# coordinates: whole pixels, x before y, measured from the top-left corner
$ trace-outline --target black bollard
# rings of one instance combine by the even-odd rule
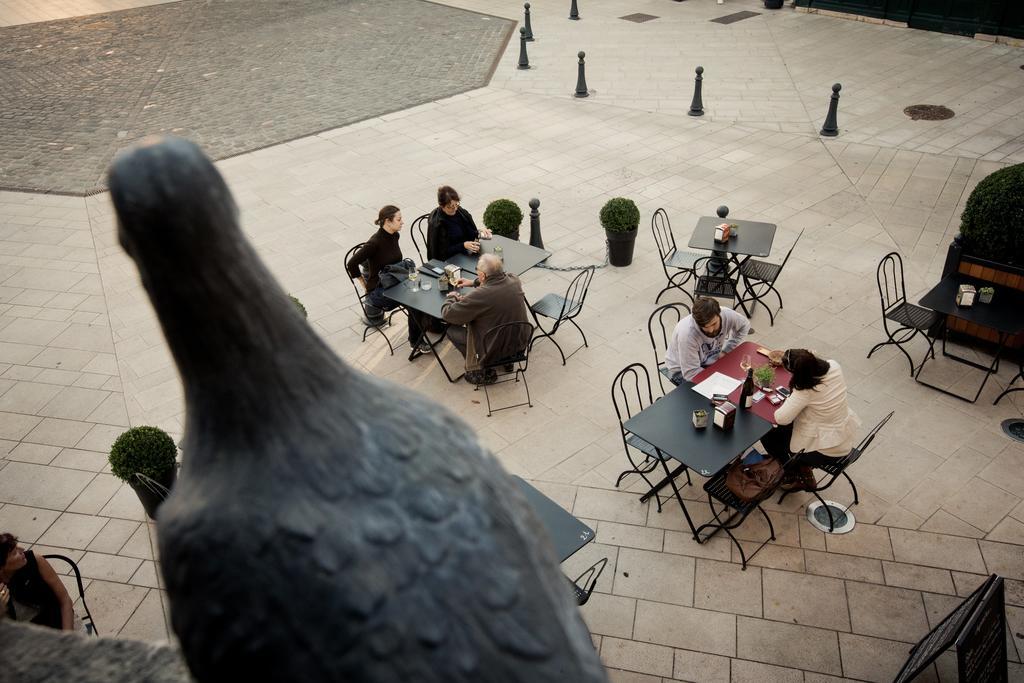
[[[833,137],[838,135],[839,131],[837,123],[837,110],[839,98],[839,93],[842,87],[838,82],[832,86],[832,94],[826,119],[823,127],[819,134],[823,136]]]
[[[540,202],[538,198],[534,198],[529,201],[529,205],[531,210],[530,215],[530,238],[529,242],[531,246],[543,249],[544,246],[541,234],[539,206]]]
[[[524,24],[526,31],[526,40],[529,42],[534,41],[534,37],[531,24],[530,3],[526,2],[524,5]]]
[[[579,20],[580,18],[577,5],[577,0],[571,0],[571,7],[570,12],[569,19],[574,20]]]
[[[520,52],[518,64],[518,69],[522,70],[531,69],[528,59],[526,43],[526,29],[522,27],[519,29],[520,33]]]
[[[585,77],[585,65],[584,61],[585,55],[585,51],[579,51],[578,56],[579,61],[578,68],[578,78],[575,91],[574,96],[578,98],[584,98],[589,96],[589,93]]]
[[[697,66],[695,80],[694,93],[690,109],[687,115],[694,116],[701,116],[704,114],[702,100],[702,74],[704,70],[702,66]]]

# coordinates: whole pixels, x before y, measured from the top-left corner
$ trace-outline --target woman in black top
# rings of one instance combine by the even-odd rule
[[[64,586],[49,563],[42,557],[36,557],[32,551],[25,551],[18,546],[17,538],[4,532],[0,537],[0,591],[7,600],[6,614],[12,618],[67,631],[74,628],[74,617],[71,600]]]
[[[391,310],[398,306],[396,302],[384,296],[379,277],[381,268],[404,260],[399,243],[399,233],[403,226],[403,220],[399,207],[388,205],[381,209],[375,222],[379,229],[353,255],[346,265],[347,272],[352,279],[358,279],[367,293],[365,301],[367,316],[371,323],[383,322],[383,311]],[[425,340],[421,340],[422,333],[418,314],[410,311],[408,340],[412,346],[419,344],[421,351],[429,351]]]
[[[427,258],[445,261],[458,254],[478,254],[480,250],[479,238],[488,238],[492,235],[488,229],[478,230],[471,214],[460,205],[460,198],[457,192],[449,186],[441,186],[438,190],[438,207],[432,211],[428,219],[427,244]]]

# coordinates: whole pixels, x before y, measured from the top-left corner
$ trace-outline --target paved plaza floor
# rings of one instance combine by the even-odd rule
[[[1016,369],[1006,362],[975,405],[957,401],[912,382],[905,357],[891,350],[864,357],[883,336],[874,274],[881,255],[898,249],[907,263],[907,288],[913,301],[936,282],[969,191],[987,174],[1024,159],[1024,52],[1004,45],[762,7],[758,1],[579,0],[581,22],[567,20],[568,2],[534,2],[530,70],[517,70],[518,39],[508,43],[489,85],[457,94],[438,87],[427,103],[379,108],[396,111],[224,160],[218,164],[239,203],[244,228],[275,275],[307,307],[311,324],[344,359],[356,367],[448,401],[504,464],[596,529],[596,539],[563,567],[571,577],[602,556],[610,562],[583,614],[617,683],[668,681],[891,681],[911,646],[992,571],[1006,577],[1010,680],[1024,678],[1024,446],[1001,435],[999,423],[1024,414],[1024,393],[990,405]],[[778,536],[741,572],[738,554],[724,538],[699,546],[691,540],[678,506],[640,505],[635,484],[616,490],[615,479],[626,463],[608,390],[615,373],[630,362],[655,363],[645,323],[664,281],[648,223],[655,208],[666,207],[678,240],[684,243],[696,220],[724,203],[737,218],[778,223],[774,261],[805,231],[778,284],[786,305],[772,327],[762,309],[754,315],[755,340],[769,347],[805,346],[842,363],[854,408],[868,426],[893,409],[896,415],[852,472],[862,496],[853,533],[829,537],[806,524],[804,493],[768,505]],[[107,635],[160,641],[169,635],[151,524],[147,524],[133,491],[110,475],[105,452],[128,425],[154,424],[179,437],[183,422],[182,388],[136,270],[117,244],[109,197],[0,192],[0,526],[45,551],[56,549],[80,562],[97,626]],[[371,233],[379,206],[400,205],[407,222],[432,208],[437,185],[454,185],[477,220],[492,198],[539,199],[544,239],[554,265],[601,263],[606,249],[597,211],[610,196],[633,197],[643,218],[632,266],[598,270],[579,322],[591,342],[564,366],[550,343],[538,343],[528,369],[534,406],[487,416],[482,394],[466,384],[452,386],[427,357],[411,363],[372,337],[362,344],[353,291],[341,264],[347,249]],[[45,42],[56,23],[20,24],[74,17],[72,2],[0,0],[0,23]],[[522,3],[506,0],[459,0],[437,4],[377,0],[379,12],[472,10],[519,21]],[[572,274],[534,269],[522,278],[529,299],[564,289]],[[980,381],[978,373],[940,359],[932,369],[939,382],[964,390]],[[818,137],[834,82],[843,83],[837,139]],[[951,121],[911,121],[901,111],[912,104],[941,104],[957,112]],[[696,65],[704,66],[704,118],[687,117]],[[427,42],[420,27],[381,49],[417,55]],[[573,99],[578,51],[585,50],[591,98]],[[955,680],[955,658],[947,653],[925,680]],[[766,528],[752,517],[739,530],[743,540],[761,539]],[[759,14],[727,25],[709,20],[744,9]],[[126,10],[125,2],[95,1],[88,11]],[[618,18],[638,11],[658,17],[640,24]],[[849,487],[836,485],[832,499],[851,501]],[[295,77],[312,83],[329,75],[309,71]],[[927,345],[917,340],[911,350],[919,360]],[[503,385],[492,398],[517,398]],[[699,484],[683,494],[699,502]],[[571,346],[573,329],[558,331]]]

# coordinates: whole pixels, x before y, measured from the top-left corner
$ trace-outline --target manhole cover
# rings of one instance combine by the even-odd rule
[[[759,12],[745,11],[742,11],[727,15],[710,20],[711,22],[723,24],[730,24],[741,20],[759,15]]]
[[[903,110],[905,114],[913,120],[944,120],[952,118],[955,114],[952,110],[944,106],[938,105],[920,104],[907,107]]]
[[[1001,427],[1004,433],[1011,438],[1020,442],[1024,442],[1024,420],[1020,419],[1008,419],[1001,422]]]
[[[643,13],[636,13],[620,17],[620,19],[637,23],[642,23],[659,18],[659,17]]]
[[[832,501],[825,501],[825,506],[817,500],[807,506],[807,519],[812,526],[823,532],[839,535],[851,532],[855,525],[855,519],[853,513]],[[828,516],[831,511],[831,520]],[[826,506],[831,509],[826,511]]]

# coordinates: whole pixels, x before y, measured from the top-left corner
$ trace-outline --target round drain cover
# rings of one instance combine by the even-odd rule
[[[919,104],[906,107],[903,112],[913,120],[943,120],[953,118],[954,112],[950,109],[942,105]]]
[[[1004,433],[1011,438],[1019,442],[1024,442],[1024,419],[1018,419],[1009,419],[1005,420],[1001,423],[1001,427]]]
[[[826,501],[824,506],[817,500],[807,506],[807,517],[810,524],[822,532],[836,534],[844,534],[849,532],[854,528],[855,519],[851,511],[832,501]],[[834,526],[830,532],[830,521],[829,512],[831,512],[831,518]],[[826,506],[830,509],[826,511]]]

